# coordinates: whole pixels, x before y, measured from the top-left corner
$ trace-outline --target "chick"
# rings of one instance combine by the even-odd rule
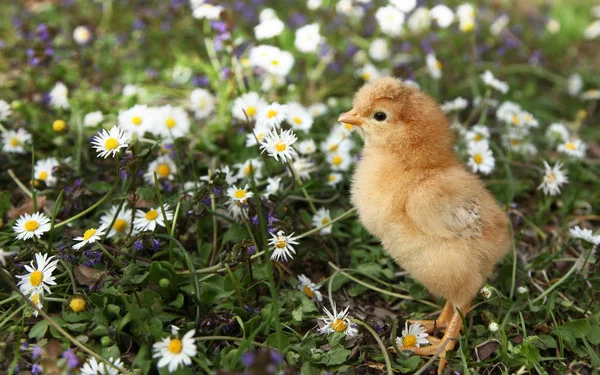
[[[440,349],[439,375],[446,365],[445,352],[453,349],[462,328],[461,314],[466,315],[474,298],[497,263],[510,249],[510,241],[507,216],[479,179],[465,168],[453,151],[453,136],[445,115],[434,100],[419,90],[405,85],[399,79],[384,77],[364,85],[355,95],[352,110],[340,116],[338,121],[356,126],[364,139],[364,149],[354,175],[351,192],[351,199],[358,212],[360,220],[367,230],[381,241],[382,245],[401,266],[432,293],[446,299],[446,304],[436,321],[419,321],[431,333],[436,326],[446,332],[441,340],[429,336],[431,345],[418,348],[402,346],[401,350],[410,350],[420,355],[433,355]]]

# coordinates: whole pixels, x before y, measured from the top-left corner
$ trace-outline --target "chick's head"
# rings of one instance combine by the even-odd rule
[[[366,84],[355,94],[352,110],[341,115],[338,121],[356,126],[363,137],[367,146],[373,146],[399,154],[413,154],[417,149],[422,154],[429,154],[441,151],[451,151],[453,138],[446,116],[435,101],[420,90],[404,84],[401,80],[390,77],[384,77],[372,81]]]

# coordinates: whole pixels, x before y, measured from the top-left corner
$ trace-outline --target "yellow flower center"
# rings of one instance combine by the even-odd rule
[[[294,123],[298,125],[301,125],[302,123],[302,119],[299,117],[294,117],[293,120]]]
[[[19,139],[15,137],[9,140],[9,144],[14,147],[16,147],[20,145],[21,143]]]
[[[330,152],[334,152],[337,151],[338,147],[338,145],[337,144],[333,144],[329,146],[329,150]]]
[[[272,109],[268,111],[267,116],[270,119],[276,116],[277,116],[278,112]]]
[[[37,293],[33,293],[31,297],[31,300],[33,304],[37,306],[38,304],[39,306],[39,294]]]
[[[85,241],[89,240],[95,234],[97,230],[92,228],[90,229],[89,229],[84,232],[83,239]]]
[[[61,120],[57,120],[53,122],[52,127],[55,132],[61,132],[66,128],[66,124],[65,121]]]
[[[166,164],[160,164],[156,169],[156,171],[159,177],[161,178],[165,178],[169,176],[171,172],[170,167]]]
[[[112,137],[110,138],[108,138],[105,142],[105,148],[108,150],[113,150],[118,147],[119,144],[117,139],[116,139]]]
[[[165,123],[168,128],[171,129],[174,127],[175,127],[176,123],[174,119],[170,117],[168,117]]]
[[[322,221],[322,225],[326,225],[330,222],[329,218],[325,217],[327,218],[323,218]]]
[[[369,80],[371,78],[371,74],[366,72],[365,72],[361,74],[361,78],[363,78],[365,80]]]
[[[554,173],[550,173],[546,176],[546,180],[548,183],[552,183],[556,181],[556,177]]]
[[[134,125],[138,126],[142,124],[142,118],[138,116],[134,116],[131,121]]]
[[[264,135],[264,132],[261,132],[257,134],[256,137],[259,142],[263,139]]]
[[[462,26],[462,30],[463,32],[467,32],[472,31],[475,27],[475,25],[473,21],[466,21]]]
[[[516,139],[512,139],[511,141],[510,139],[510,143],[512,146],[516,146],[520,145],[521,141],[520,143],[520,140]]]
[[[332,163],[337,166],[338,165],[340,165],[342,163],[343,159],[341,156],[337,155],[332,159]]]
[[[576,118],[579,120],[583,120],[587,116],[587,112],[585,110],[581,109],[582,110],[578,110],[576,114]]]
[[[481,141],[483,138],[483,136],[479,134],[478,134],[474,137],[474,141]]]
[[[275,147],[278,152],[282,152],[286,150],[287,146],[286,144],[281,142],[277,142],[275,145]]]
[[[520,124],[520,120],[519,120],[518,116],[514,115],[512,118],[512,122],[514,125],[518,125]]]
[[[277,66],[279,65],[279,61],[277,60],[272,60],[271,64]]]
[[[404,347],[415,347],[417,342],[416,337],[413,335],[408,335],[403,339],[403,343],[402,341]]]
[[[246,195],[246,191],[242,189],[239,189],[235,191],[234,195],[237,199],[241,199],[245,197]]]
[[[70,301],[69,305],[71,309],[75,312],[79,312],[84,311],[86,307],[86,303],[84,299],[79,297],[75,297]]]
[[[32,272],[30,276],[30,281],[31,285],[35,287],[39,286],[43,279],[43,274],[41,271],[37,270],[36,270]]]
[[[570,150],[575,150],[576,148],[575,144],[573,142],[569,142],[565,144],[565,148],[569,149]]]
[[[42,181],[46,181],[47,177],[48,177],[48,173],[45,171],[41,171],[38,177],[38,179]]]
[[[34,231],[39,228],[39,223],[35,220],[28,220],[24,225],[25,230],[30,232]]]
[[[338,319],[332,324],[332,328],[337,332],[343,332],[346,330],[347,326],[347,325],[342,319]]]
[[[114,221],[113,227],[116,231],[120,232],[124,232],[126,229],[128,225],[126,220],[118,218],[115,222]]]
[[[249,106],[248,108],[247,106],[246,112],[248,116],[253,117],[256,113],[256,108],[253,106]]]
[[[333,175],[329,175],[328,177],[328,181],[332,182],[333,181],[335,180],[335,176]]]
[[[483,160],[483,156],[482,158],[481,154],[476,154],[473,156],[473,160],[474,160],[476,164],[481,164]]]
[[[172,338],[168,346],[168,348],[169,352],[173,354],[179,354],[182,350],[182,342],[180,339],[174,338],[173,340]]]
[[[303,289],[303,291],[308,297],[313,298],[314,298],[315,295],[313,291],[308,286],[304,286]]]
[[[205,109],[207,106],[207,100],[205,98],[201,98],[203,99],[200,99],[199,104],[199,108],[201,109]]]
[[[436,60],[435,65],[438,70],[441,70],[442,69],[442,65],[440,61],[438,60]]]
[[[286,247],[287,245],[287,240],[283,239],[279,239],[281,240],[277,240],[276,245],[277,248],[281,249]]]
[[[252,169],[252,164],[248,164],[245,168],[244,166],[244,173],[245,175],[249,175],[251,173]]]
[[[158,216],[158,212],[155,210],[151,210],[147,212],[145,216],[147,220],[155,220]]]

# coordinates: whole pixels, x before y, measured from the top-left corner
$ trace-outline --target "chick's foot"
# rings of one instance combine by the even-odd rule
[[[424,327],[428,333],[432,333],[437,329],[445,333],[446,327],[454,312],[454,307],[451,302],[447,301],[442,310],[440,314],[436,320],[408,320],[409,323],[412,324],[418,323]]]

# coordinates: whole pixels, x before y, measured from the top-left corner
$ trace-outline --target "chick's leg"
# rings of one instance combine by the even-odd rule
[[[443,331],[447,327],[448,322],[451,318],[454,310],[454,306],[451,301],[447,301],[442,310],[440,314],[436,320],[408,320],[408,322],[412,324],[417,323],[421,324],[427,331],[429,333],[433,332],[437,328]]]

